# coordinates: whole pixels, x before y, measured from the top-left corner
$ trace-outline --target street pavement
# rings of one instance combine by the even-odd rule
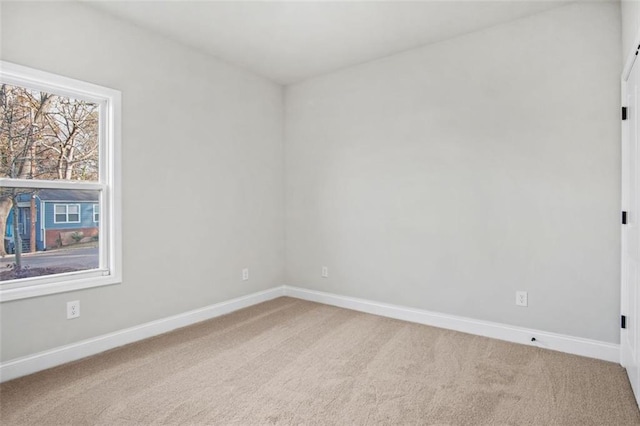
[[[41,252],[22,254],[22,260],[23,266],[27,266],[31,268],[59,266],[72,267],[82,270],[99,268],[99,252],[97,247],[94,248],[63,249]],[[15,263],[15,255],[8,255],[0,259],[0,271],[6,270],[8,265]]]

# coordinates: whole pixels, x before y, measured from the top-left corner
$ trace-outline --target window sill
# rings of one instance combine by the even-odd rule
[[[66,280],[62,280],[57,276],[53,282],[47,282],[42,279],[31,284],[24,283],[13,288],[6,288],[0,289],[0,303],[5,302],[54,294],[116,284],[121,284],[121,277],[110,275],[105,276],[99,271],[92,271],[89,273],[83,273],[74,278],[70,277]]]

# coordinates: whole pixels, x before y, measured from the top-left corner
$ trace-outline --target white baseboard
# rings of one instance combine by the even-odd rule
[[[0,364],[0,382],[6,381],[97,354],[101,352],[161,334],[189,325],[216,317],[244,308],[282,296],[285,288],[281,286],[215,304],[205,307],[100,336],[5,362]]]
[[[479,320],[389,304],[289,286],[284,286],[284,295],[296,298],[330,305],[401,320],[428,325],[501,340],[534,346],[567,353],[614,362],[620,364],[620,346],[615,344],[565,335],[486,321]],[[535,342],[530,341],[535,336]]]
[[[518,343],[619,363],[620,359],[619,345],[610,343],[468,318],[333,294],[289,286],[281,286],[187,312],[104,335],[5,362],[0,364],[0,383],[93,355],[121,346],[151,337],[235,311],[282,296],[287,296],[387,317]],[[536,342],[531,342],[532,337],[536,338]]]

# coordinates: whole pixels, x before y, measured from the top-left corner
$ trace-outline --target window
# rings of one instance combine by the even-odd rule
[[[80,223],[80,204],[54,204],[54,223]],[[95,216],[95,208],[94,210],[94,218]]]
[[[120,92],[115,90],[6,62],[0,60],[0,218],[7,218],[0,221],[0,254],[9,253],[0,259],[0,302],[116,283],[121,282],[120,183],[119,161],[120,143]],[[70,245],[76,245],[78,249],[69,254]],[[22,256],[25,251],[33,252],[28,256]]]

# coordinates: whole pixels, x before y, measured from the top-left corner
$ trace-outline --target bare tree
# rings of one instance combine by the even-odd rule
[[[43,92],[35,93],[29,91],[17,90],[13,87],[3,84],[0,88],[0,145],[3,149],[4,170],[1,171],[3,176],[22,179],[33,178],[36,162],[34,157],[36,145],[40,137],[38,122],[40,121],[52,95]],[[22,266],[21,257],[22,246],[18,229],[19,211],[18,202],[20,194],[32,192],[10,188],[0,188],[0,197],[10,199],[13,212],[13,228],[16,270],[20,270]],[[2,252],[4,252],[4,238],[6,231],[6,220],[2,232],[3,245]]]
[[[97,179],[98,166],[97,161],[99,147],[98,142],[98,116],[97,105],[66,98],[55,98],[55,109],[45,114],[45,119],[47,123],[47,137],[43,138],[42,146],[53,153],[47,159],[52,162],[48,167],[57,172],[57,178],[69,180],[73,179],[90,180]]]
[[[96,180],[98,176],[98,105],[87,102],[6,84],[1,84],[0,89],[0,176],[19,179],[76,180]],[[37,190],[0,187],[0,242],[0,255],[5,255],[4,240],[9,212],[13,209],[13,231],[17,270],[21,270],[21,255],[22,245],[20,239],[18,202],[26,194],[34,195]],[[31,234],[35,235],[35,221],[31,220]]]

